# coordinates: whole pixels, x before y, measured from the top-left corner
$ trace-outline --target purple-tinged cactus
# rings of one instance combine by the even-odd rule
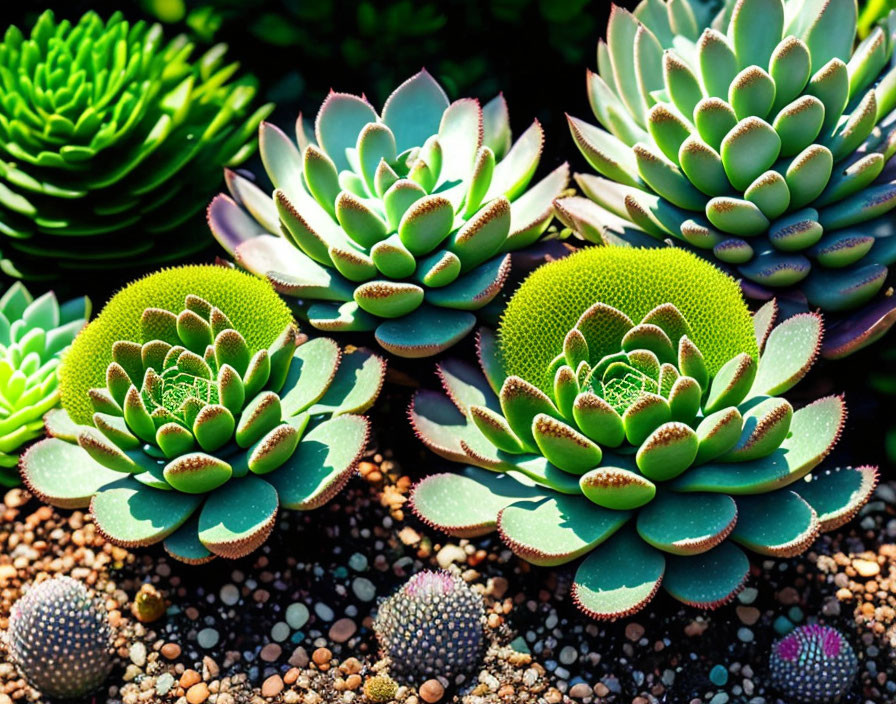
[[[851,687],[857,673],[858,661],[852,648],[839,631],[827,626],[812,624],[797,628],[774,644],[770,661],[771,684],[790,701],[802,704],[833,704],[840,701]]]

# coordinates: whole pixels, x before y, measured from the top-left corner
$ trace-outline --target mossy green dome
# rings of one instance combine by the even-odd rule
[[[736,281],[711,264],[684,250],[673,248],[645,249],[601,246],[587,248],[568,257],[544,265],[530,275],[511,298],[499,325],[498,336],[501,359],[507,374],[519,376],[545,390],[551,390],[553,381],[549,369],[550,363],[562,349],[564,337],[586,310],[596,302],[605,303],[625,313],[634,321],[640,320],[657,305],[671,302],[685,315],[693,331],[693,340],[705,357],[709,371],[715,374],[727,360],[742,352],[758,356],[751,315]]]
[[[148,275],[129,284],[111,298],[100,313],[76,338],[60,369],[60,386],[63,406],[75,422],[89,424],[94,412],[87,393],[90,388],[105,387],[106,368],[112,360],[112,345],[121,340],[143,343],[140,323],[141,315],[146,308],[160,308],[176,313],[182,310],[185,297],[190,294],[203,298],[223,311],[246,340],[253,352],[269,346],[293,319],[293,315],[268,282],[235,269],[211,265],[193,265],[165,269]]]

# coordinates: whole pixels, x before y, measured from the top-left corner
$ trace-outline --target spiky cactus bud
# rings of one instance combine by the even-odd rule
[[[858,670],[858,661],[852,648],[840,632],[833,628],[816,624],[798,627],[786,636],[775,642],[770,660],[770,672],[772,685],[791,702],[810,704],[833,704],[840,701],[852,685]]]
[[[65,699],[80,697],[98,688],[104,681],[112,667],[111,634],[106,611],[101,601],[92,596],[83,584],[72,578],[64,576],[42,582],[33,587],[13,605],[5,639],[11,660],[31,685],[49,697]]]
[[[482,647],[485,613],[482,598],[461,579],[444,571],[424,571],[414,576],[380,606],[374,626],[383,654],[391,658],[394,671],[416,683],[438,676],[450,678],[473,667],[479,659]]]
[[[388,675],[381,674],[370,678],[365,682],[363,690],[365,696],[369,701],[378,703],[387,702],[395,698],[398,688],[398,684]]]

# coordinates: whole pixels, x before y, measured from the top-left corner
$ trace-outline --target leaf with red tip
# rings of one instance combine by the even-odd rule
[[[426,289],[425,300],[432,305],[445,308],[470,311],[479,310],[492,301],[501,291],[510,272],[511,266],[510,254],[507,254],[478,265],[467,274],[462,276],[446,286]]]
[[[259,153],[261,157],[266,171],[275,188],[280,189],[292,195],[303,191],[302,176],[302,159],[296,146],[288,136],[276,126],[270,123],[262,122],[259,126]]]
[[[672,482],[672,489],[683,492],[706,491],[740,495],[771,491],[791,484],[804,476],[823,461],[837,442],[845,422],[846,410],[842,397],[830,396],[818,400],[796,411],[791,422],[790,433],[779,449],[764,458],[737,464],[711,462],[691,469]]]
[[[510,505],[500,512],[497,526],[503,541],[520,557],[531,563],[542,566],[553,566],[567,563],[587,553],[606,540],[625,524],[630,516],[630,512],[609,510],[597,506],[583,497],[556,495],[537,502],[521,501]]]
[[[599,620],[615,620],[632,614],[643,608],[653,597],[659,588],[665,571],[666,560],[662,553],[644,543],[633,529],[628,528],[620,531],[592,552],[577,569],[572,589],[572,597],[578,608],[592,618]]]
[[[121,480],[122,474],[101,465],[79,446],[52,436],[40,441],[29,447],[19,460],[21,477],[29,491],[43,501],[57,507],[71,509],[88,507],[92,496],[106,486]]]
[[[482,142],[483,113],[478,100],[467,98],[452,102],[441,116],[438,133],[439,142],[444,153],[440,180],[449,182],[469,179],[476,154]]]
[[[369,423],[366,418],[356,415],[341,415],[319,424],[303,437],[292,457],[280,468],[264,477],[276,488],[282,507],[298,510],[310,510],[324,505],[344,487],[354,472],[358,461],[366,448],[369,434]]]
[[[496,333],[489,328],[480,327],[477,336],[477,354],[481,368],[491,388],[497,397],[504,382],[506,375],[500,361]]]
[[[256,184],[229,169],[225,169],[225,181],[233,197],[251,214],[255,221],[271,234],[280,234],[280,222],[278,213],[270,195],[261,190]]]
[[[503,94],[498,94],[483,107],[483,145],[491,149],[496,159],[501,160],[510,148],[512,139],[509,121],[509,112]]]
[[[777,303],[775,299],[770,299],[758,310],[753,314],[754,331],[758,347],[761,352],[764,348],[767,339],[771,331],[777,317],[778,309]]]
[[[721,494],[679,494],[671,492],[663,492],[639,511],[637,522],[637,530],[642,539],[658,549],[677,555],[691,555],[705,552],[719,545],[732,531],[737,521],[737,508],[732,498]]]
[[[497,398],[480,370],[464,361],[454,358],[444,360],[437,365],[436,372],[446,393],[457,408],[463,413],[467,413],[470,406],[485,406],[495,412],[500,412],[500,405]]]
[[[200,542],[198,534],[199,526],[199,514],[194,514],[189,520],[176,531],[164,540],[163,547],[170,556],[181,562],[192,565],[204,564],[213,560],[216,556],[212,553]]]
[[[830,359],[840,359],[848,356],[880,339],[896,322],[896,296],[887,296],[854,312],[833,324],[828,326],[822,351],[824,357]]]
[[[146,486],[131,478],[127,477],[104,487],[90,501],[90,510],[101,534],[115,544],[125,547],[143,547],[161,541],[180,527],[200,505],[204,497],[175,491],[163,491]]]
[[[550,224],[554,214],[553,201],[560,196],[569,183],[569,165],[566,161],[511,203],[511,216],[510,233],[502,247],[502,251],[512,251],[526,247],[535,242],[545,231]]]
[[[778,557],[791,557],[802,553],[811,545],[819,531],[819,524],[815,510],[793,490],[785,489],[779,491],[749,496],[736,497],[738,520],[731,538],[747,548],[760,554]]]
[[[544,133],[540,123],[536,120],[519,138],[513,145],[503,159],[496,164],[490,186],[483,200],[485,202],[502,195],[512,201],[523,192],[531,179],[539,163],[544,141]]]
[[[667,592],[676,599],[690,606],[703,609],[713,609],[723,605],[735,597],[742,587],[749,573],[749,560],[744,552],[728,540],[712,550],[693,556],[673,556],[668,558],[664,587]]]
[[[472,330],[476,323],[476,316],[469,312],[430,306],[425,303],[415,311],[398,319],[385,321],[377,327],[375,335],[378,342],[383,348],[395,355],[407,358],[429,357],[448,349],[459,342]]]
[[[269,482],[252,474],[248,474],[244,478],[232,480],[209,495],[199,515],[198,536],[201,543],[212,553],[230,559],[242,557],[253,552],[264,543],[274,526],[278,510],[278,494]]]
[[[378,396],[384,382],[386,366],[385,360],[365,349],[359,349],[351,353],[342,355],[340,364],[325,393],[308,411],[310,415],[329,414],[335,416],[342,414],[358,414],[366,412],[373,404]]]
[[[805,481],[794,484],[790,488],[795,492],[814,509],[818,516],[820,532],[827,532],[838,528],[851,520],[863,505],[868,501],[878,482],[878,469],[869,465],[856,468],[848,467],[814,471]]]
[[[445,473],[428,476],[412,489],[410,504],[413,511],[425,524],[457,537],[474,537],[486,534],[495,530],[500,512],[517,501],[544,499],[543,491],[505,474],[498,474],[474,467],[467,467],[459,473]]]
[[[385,102],[382,112],[383,122],[394,132],[399,153],[413,147],[420,147],[430,136],[438,133],[442,116],[449,105],[449,100],[444,91],[428,72],[424,69],[407,80],[395,89]]]
[[[220,194],[214,197],[207,210],[207,221],[213,235],[220,245],[233,256],[240,244],[266,233],[265,228],[248,215],[233,199],[226,195]]]
[[[772,330],[765,344],[764,351],[760,358],[756,376],[748,397],[763,395],[779,395],[789,390],[801,380],[811,367],[819,353],[823,331],[821,315],[813,313],[804,313],[789,318]]]
[[[338,171],[349,169],[350,165],[345,150],[356,148],[358,135],[366,124],[377,121],[377,114],[366,100],[350,94],[331,92],[321,105],[315,123],[315,132],[318,144],[332,159]]]

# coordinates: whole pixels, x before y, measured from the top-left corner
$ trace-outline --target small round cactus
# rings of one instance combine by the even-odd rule
[[[365,696],[369,701],[378,703],[387,702],[395,698],[398,688],[398,684],[388,675],[381,674],[370,678],[365,682],[363,690]]]
[[[166,608],[166,601],[164,595],[151,584],[145,583],[141,587],[135,597],[131,607],[131,611],[135,618],[142,623],[150,623],[159,619],[165,614]]]
[[[82,696],[98,688],[104,681],[112,667],[111,646],[111,632],[105,609],[100,601],[92,596],[83,584],[69,577],[59,577],[41,583],[31,589],[13,606],[5,639],[10,658],[30,684],[47,697],[66,699]]]
[[[414,576],[380,607],[374,626],[383,654],[391,658],[393,671],[417,683],[436,676],[452,677],[473,667],[479,659],[482,645],[485,614],[482,598],[461,579],[444,571],[424,571]]]
[[[774,644],[770,661],[771,684],[790,701],[808,704],[833,704],[840,701],[851,687],[857,673],[858,661],[852,648],[840,632],[830,627],[814,624],[799,627]]]

